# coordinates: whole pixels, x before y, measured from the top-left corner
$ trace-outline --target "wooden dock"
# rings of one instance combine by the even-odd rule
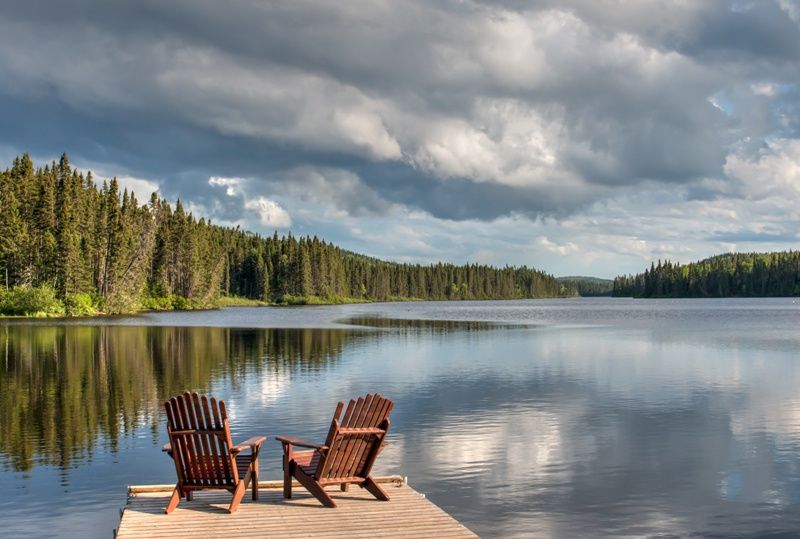
[[[120,524],[114,535],[119,539],[141,538],[210,537],[267,537],[298,538],[302,537],[363,538],[391,537],[396,538],[429,537],[444,538],[473,538],[477,536],[444,511],[407,485],[401,476],[377,478],[392,499],[387,502],[378,501],[367,492],[357,487],[350,488],[348,492],[329,491],[339,507],[333,509],[324,507],[300,486],[293,487],[293,498],[285,501],[282,496],[282,481],[259,481],[259,501],[252,501],[248,492],[235,514],[226,512],[231,498],[229,493],[212,491],[196,493],[192,502],[183,500],[171,515],[164,514],[164,509],[174,485],[130,486],[128,492],[128,502],[122,512]]]

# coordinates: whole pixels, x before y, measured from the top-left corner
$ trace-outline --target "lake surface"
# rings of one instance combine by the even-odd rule
[[[159,449],[166,440],[162,403],[169,395],[196,388],[227,400],[235,440],[255,435],[295,434],[322,440],[336,402],[374,390],[395,399],[389,446],[376,463],[376,473],[406,475],[411,485],[484,537],[548,537],[693,536],[714,537],[800,536],[800,301],[791,299],[646,300],[596,299],[495,302],[414,303],[292,308],[247,308],[72,321],[0,321],[0,524],[3,536],[110,537],[125,501],[125,485],[174,482],[174,466]],[[262,479],[280,478],[280,444],[269,440],[262,458]]]

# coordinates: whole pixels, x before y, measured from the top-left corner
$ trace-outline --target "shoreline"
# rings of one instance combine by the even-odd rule
[[[267,302],[247,298],[235,297],[223,297],[213,305],[186,308],[164,309],[141,309],[124,312],[106,312],[98,311],[90,314],[72,315],[66,315],[62,313],[38,313],[27,315],[10,315],[0,314],[0,321],[41,320],[87,320],[95,318],[127,317],[153,313],[212,311],[228,308],[247,307],[269,307],[273,308],[294,307],[307,307],[341,305],[350,305],[380,303],[440,302],[489,301],[511,301],[561,299],[578,299],[583,296],[554,296],[531,298],[476,298],[454,299],[430,299],[407,297],[392,297],[381,300],[365,298],[350,298],[340,297],[324,298],[317,296],[291,296],[289,302]]]

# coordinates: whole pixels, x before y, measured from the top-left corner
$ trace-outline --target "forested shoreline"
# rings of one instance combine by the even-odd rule
[[[140,203],[132,192],[121,190],[116,178],[97,184],[90,171],[86,174],[71,167],[67,155],[43,167],[36,167],[27,153],[13,160],[13,165],[0,174],[0,278],[4,281],[0,295],[0,315],[125,313],[145,309],[177,309],[202,308],[242,302],[267,303],[332,303],[410,299],[446,300],[461,299],[509,299],[576,295],[575,290],[556,281],[551,275],[528,267],[495,267],[474,264],[458,266],[444,263],[428,265],[392,263],[352,253],[314,237],[262,236],[236,228],[219,226],[186,212],[179,199],[174,206],[154,193],[148,202]]]
[[[643,273],[616,277],[614,281],[612,296],[619,297],[666,298],[695,297],[775,297],[800,296],[800,251],[765,253],[732,253],[715,256],[704,260],[683,265],[660,260]]]
[[[578,293],[581,297],[592,297],[611,296],[614,280],[585,276],[563,276],[556,279],[566,286],[576,289]]]

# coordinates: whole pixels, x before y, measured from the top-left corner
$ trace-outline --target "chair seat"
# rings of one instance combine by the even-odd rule
[[[202,476],[199,481],[186,481],[186,485],[203,485],[214,484],[223,485],[229,483],[225,479],[224,469],[225,465],[223,459],[218,457],[204,457],[195,461],[198,466],[200,472],[208,470],[212,473],[201,474]],[[235,458],[239,480],[244,479],[246,475],[251,469],[253,462],[253,456],[250,454],[239,454]]]

